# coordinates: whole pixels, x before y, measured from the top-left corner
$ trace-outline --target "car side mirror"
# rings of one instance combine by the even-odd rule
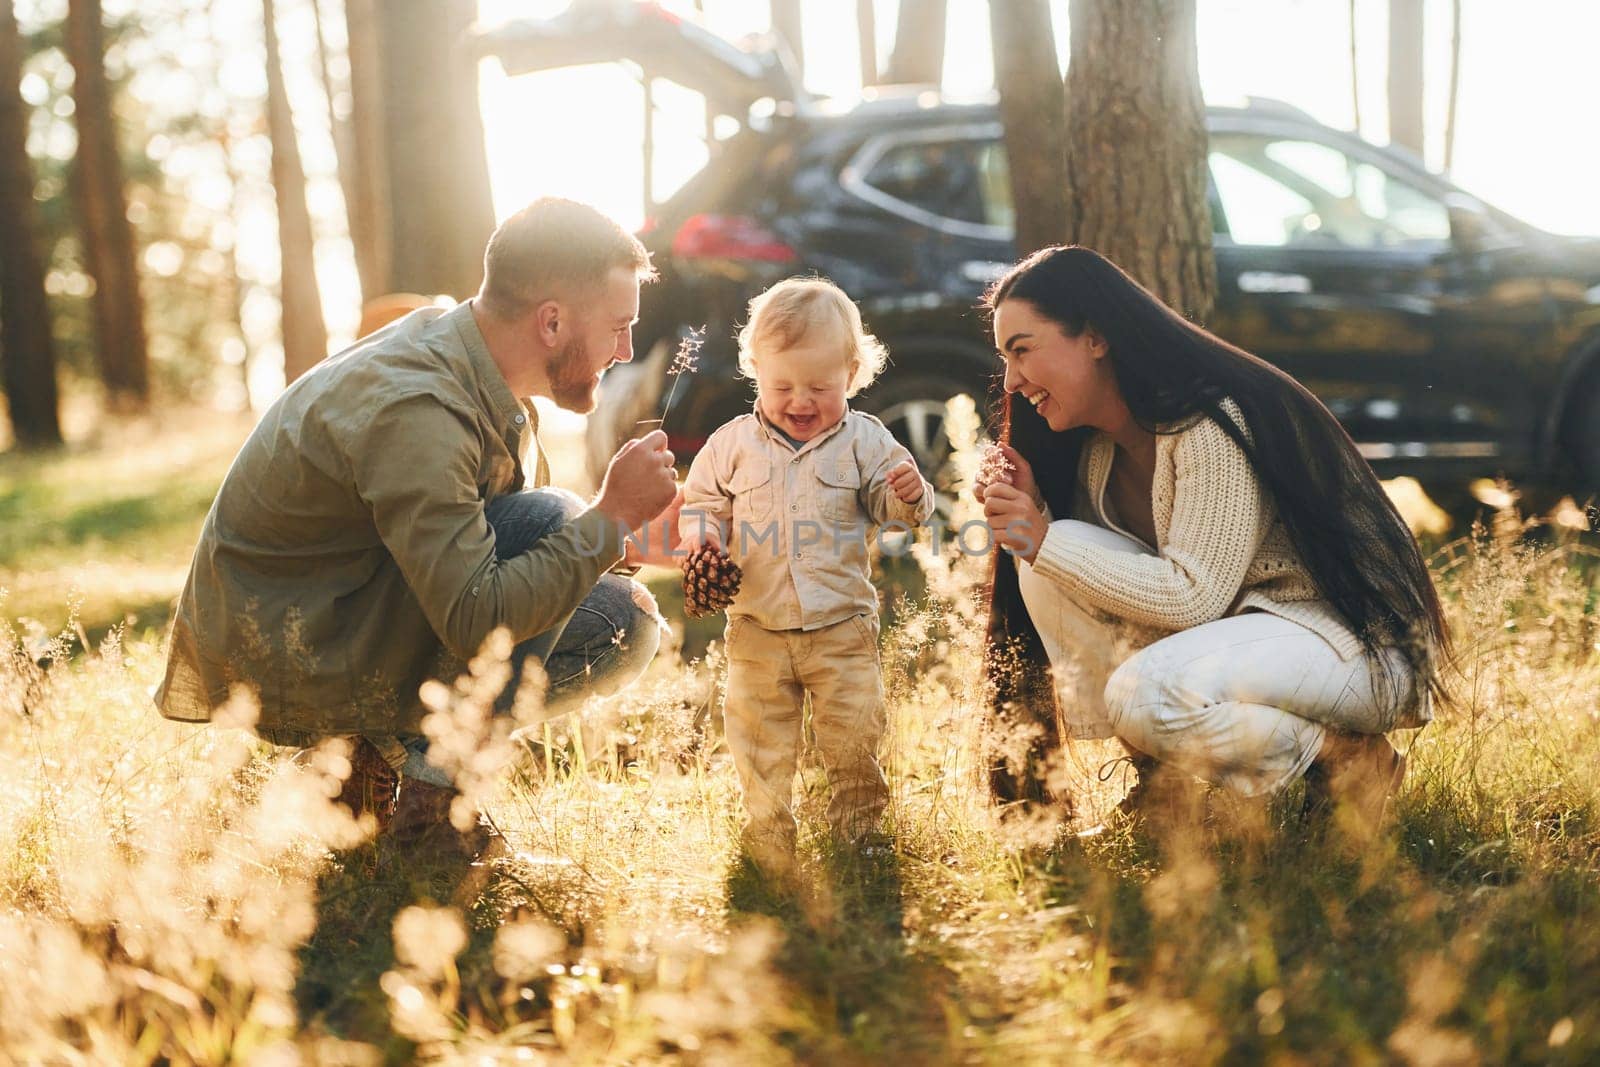
[[[1450,193],[1445,200],[1452,242],[1458,252],[1466,254],[1477,253],[1496,243],[1498,231],[1484,206],[1474,198],[1461,193]]]

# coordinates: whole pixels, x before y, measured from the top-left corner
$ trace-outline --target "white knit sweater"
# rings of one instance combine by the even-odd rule
[[[1152,513],[1157,540],[1153,556],[1110,551],[1074,537],[1064,524],[1054,524],[1039,549],[1033,568],[1080,603],[1141,626],[1174,632],[1255,609],[1300,623],[1326,640],[1344,660],[1362,654],[1361,642],[1319,590],[1301,560],[1242,449],[1211,418],[1199,416],[1178,432],[1158,435],[1152,494]],[[1131,537],[1108,508],[1106,490],[1116,446],[1106,433],[1091,436],[1081,461],[1079,516]],[[1232,400],[1225,400],[1223,410],[1242,427],[1243,415]]]

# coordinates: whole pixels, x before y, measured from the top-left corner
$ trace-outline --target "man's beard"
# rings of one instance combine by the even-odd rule
[[[551,366],[550,376],[552,399],[559,408],[581,414],[591,413],[596,406],[593,388],[591,363],[582,340],[575,337],[567,343]]]

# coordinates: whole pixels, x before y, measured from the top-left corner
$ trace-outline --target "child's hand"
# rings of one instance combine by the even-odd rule
[[[720,523],[712,515],[696,510],[687,510],[680,519],[680,529],[687,527],[689,532],[681,537],[677,547],[678,553],[691,553],[703,546],[710,545],[719,549],[723,548]]]
[[[896,497],[904,503],[910,504],[919,501],[923,493],[923,482],[914,461],[906,460],[891,469],[887,476],[887,480]]]

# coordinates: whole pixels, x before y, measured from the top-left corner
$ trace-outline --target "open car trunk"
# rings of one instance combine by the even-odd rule
[[[756,47],[746,50],[653,3],[628,0],[580,0],[562,14],[548,19],[519,20],[479,33],[475,40],[480,55],[497,57],[509,76],[593,63],[628,61],[640,66],[646,78],[663,78],[703,94],[712,110],[745,121],[752,103],[769,97],[777,104],[804,105],[809,100],[788,50],[770,39],[759,39]]]

